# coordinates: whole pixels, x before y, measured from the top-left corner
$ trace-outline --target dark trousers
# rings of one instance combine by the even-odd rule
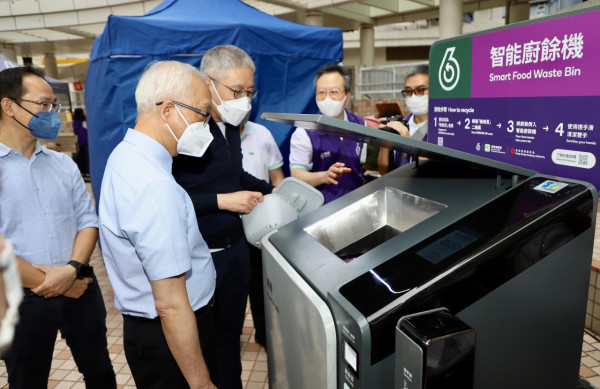
[[[6,363],[9,384],[11,389],[47,389],[54,347],[58,329],[70,348],[75,362],[84,379],[86,387],[99,389],[116,388],[116,380],[107,348],[106,329],[106,311],[99,286],[94,276],[94,281],[79,299],[71,299],[63,296],[47,299],[33,294],[29,289],[25,289],[25,296],[19,310],[20,320],[17,326],[12,347],[3,357]]]
[[[161,322],[159,318],[153,320],[124,315],[124,351],[136,385],[137,389],[189,389],[189,386],[170,350],[163,332]],[[202,353],[212,381],[216,383],[216,364],[214,338],[214,328],[213,309],[210,305],[195,311],[196,319]]]
[[[264,303],[263,280],[262,251],[249,243],[248,245],[251,271],[251,276],[249,294],[251,310],[255,329],[255,341],[266,348],[266,333],[265,318]]]
[[[242,237],[229,248],[212,254],[217,275],[215,297],[215,319],[216,331],[217,365],[219,380],[216,386],[220,389],[242,389],[241,375],[240,340],[245,316],[250,278],[250,267],[246,240]]]

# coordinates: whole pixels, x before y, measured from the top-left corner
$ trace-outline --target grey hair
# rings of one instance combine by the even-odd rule
[[[429,66],[427,65],[419,65],[412,69],[411,70],[407,76],[406,79],[416,75],[425,75],[429,77]]]
[[[217,79],[222,77],[225,71],[242,67],[249,67],[254,73],[255,69],[255,64],[249,55],[241,49],[233,45],[220,45],[212,48],[205,53],[201,62],[200,71],[204,77],[208,77]]]
[[[169,99],[183,99],[190,95],[190,86],[194,77],[202,77],[200,71],[194,66],[184,63],[176,61],[156,61],[150,63],[146,68],[139,81],[135,91],[135,97],[138,115],[142,113],[150,111],[156,107],[156,103]]]
[[[331,65],[326,65],[320,68],[316,74],[313,83],[316,90],[318,80],[324,75],[330,73],[339,73],[343,77],[344,83],[344,87],[347,93],[351,91],[352,84],[352,80],[349,74],[343,66],[338,65],[334,64],[329,64]]]

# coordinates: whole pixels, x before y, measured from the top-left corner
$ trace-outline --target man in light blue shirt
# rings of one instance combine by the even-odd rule
[[[215,381],[214,328],[212,306],[216,275],[212,259],[206,243],[200,234],[193,205],[186,191],[176,183],[171,173],[172,158],[181,152],[200,156],[211,141],[207,124],[211,106],[210,93],[198,70],[190,65],[174,61],[154,62],[142,75],[135,92],[138,114],[136,127],[127,131],[124,139],[110,155],[103,178],[99,206],[101,244],[108,274],[114,290],[116,308],[122,312],[124,319],[124,339],[125,353],[137,388],[214,388],[211,379]]]
[[[67,341],[79,370],[83,375],[87,388],[116,388],[116,381],[108,353],[105,322],[106,312],[101,293],[92,270],[87,264],[96,244],[98,233],[97,218],[89,195],[75,163],[67,156],[42,147],[37,139],[57,139],[61,123],[55,111],[60,110],[51,87],[38,70],[28,67],[5,69],[0,74],[0,233],[12,241],[25,295],[20,311],[20,321],[16,329],[13,346],[3,357],[6,363],[10,388],[46,389],[57,332]]]

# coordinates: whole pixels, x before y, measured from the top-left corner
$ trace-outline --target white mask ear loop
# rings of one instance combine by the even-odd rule
[[[178,108],[176,104],[173,104],[175,108],[178,112],[179,114],[186,124],[186,130],[188,126],[189,128],[189,124]],[[169,124],[167,123],[169,122],[165,122],[169,131],[176,141],[178,143],[179,143],[179,139],[176,137]],[[183,136],[183,133],[182,134]]]
[[[223,99],[221,98],[217,88],[214,83],[213,79],[211,77],[211,82],[214,90],[218,97],[221,102],[222,103],[218,104],[213,100],[211,99],[213,103],[217,106],[223,104]]]

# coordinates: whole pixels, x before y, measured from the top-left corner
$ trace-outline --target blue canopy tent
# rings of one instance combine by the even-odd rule
[[[100,186],[107,158],[116,145],[122,140],[127,129],[135,125],[136,111],[134,91],[143,70],[150,62],[158,60],[176,60],[199,66],[204,52],[217,45],[233,44],[251,55],[256,65],[255,85],[260,92],[254,102],[250,120],[262,122],[259,116],[263,112],[287,112],[292,113],[315,112],[313,78],[318,68],[326,64],[336,63],[343,58],[343,40],[341,30],[295,24],[266,14],[238,0],[166,0],[147,14],[139,17],[109,16],[104,32],[94,42],[87,79],[86,94],[87,121],[90,143],[90,166],[94,195],[99,198]],[[272,122],[263,122],[271,131],[286,160],[289,153],[289,141],[292,127]]]

